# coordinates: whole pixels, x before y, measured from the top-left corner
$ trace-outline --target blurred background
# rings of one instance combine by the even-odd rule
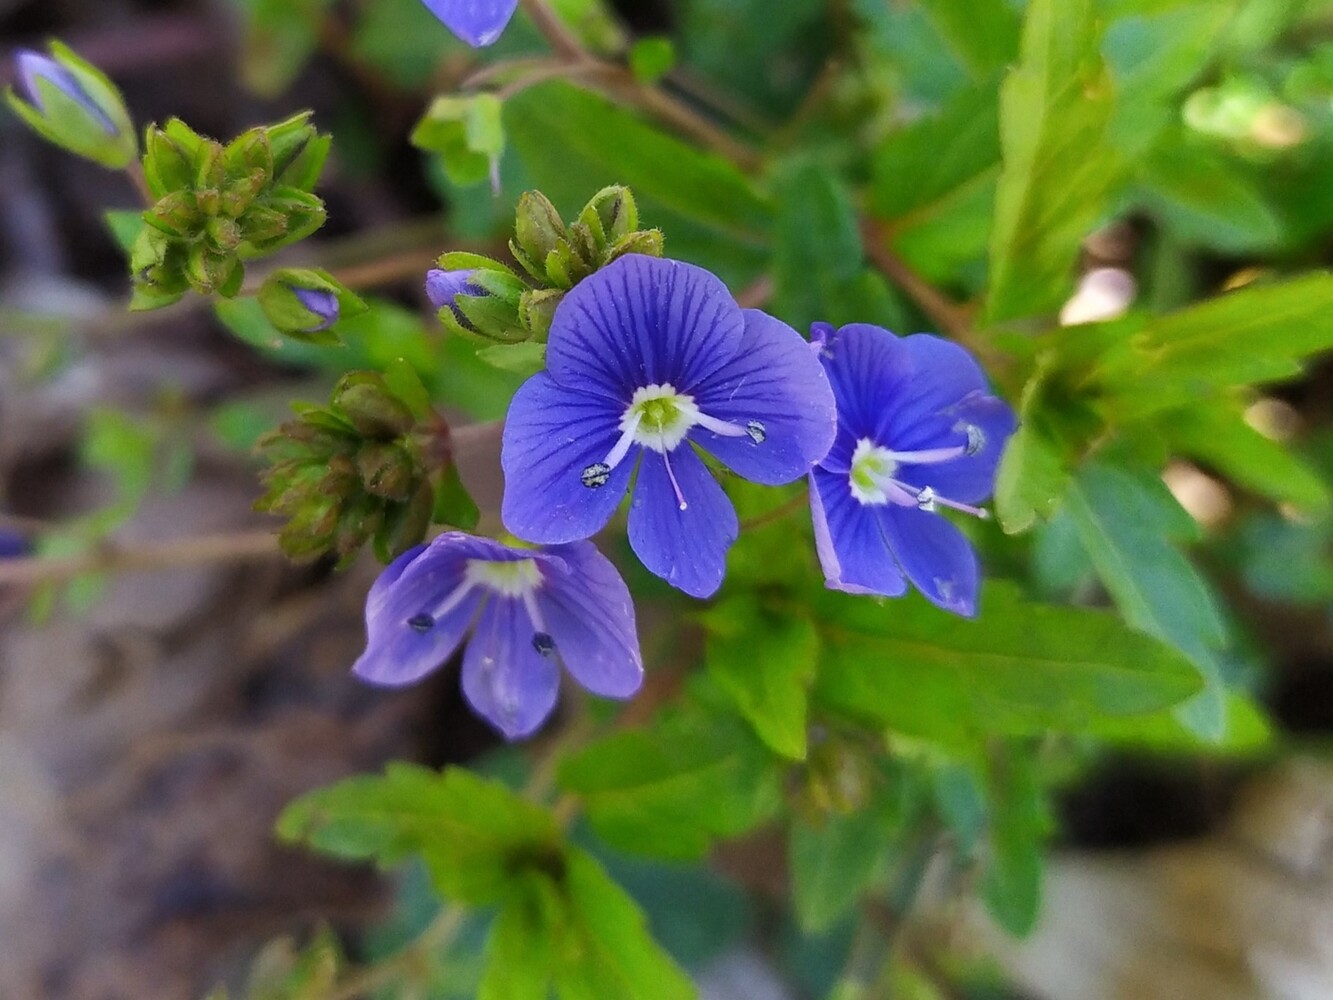
[[[273,340],[245,313],[191,300],[157,313],[128,314],[125,258],[103,213],[137,206],[131,182],[47,145],[0,113],[0,565],[36,552],[59,563],[56,571],[0,585],[0,987],[5,1000],[168,1000],[243,982],[252,964],[327,925],[358,955],[392,950],[430,909],[419,874],[395,881],[278,845],[270,832],[279,809],[298,793],[399,757],[437,765],[494,752],[496,739],[465,710],[450,671],[404,693],[369,692],[347,675],[363,641],[361,607],[376,566],[290,565],[276,554],[269,522],[250,510],[258,491],[253,443],[297,399],[322,399],[348,356],[322,367],[317,351]],[[1333,998],[1333,560],[1333,520],[1256,503],[1250,487],[1203,463],[1173,463],[1166,484],[1202,528],[1199,561],[1233,606],[1249,683],[1274,720],[1275,740],[1241,737],[1226,754],[1162,756],[1131,748],[1073,762],[1058,799],[1058,835],[1039,930],[1024,943],[1008,939],[964,905],[928,894],[912,932],[922,952],[954,963],[908,998],[1160,999]],[[477,56],[447,35],[416,0],[0,0],[0,54],[58,37],[115,79],[140,125],[174,116],[219,139],[307,107],[336,143],[322,186],[330,223],[282,261],[322,265],[380,300],[361,339],[385,354],[443,358],[437,394],[460,422],[498,418],[516,380],[444,345],[421,288],[424,272],[443,249],[502,251],[516,193],[550,173],[522,145],[503,159],[498,197],[486,183],[461,186],[408,139],[429,100],[478,69]],[[1262,0],[1239,4],[1225,43],[1161,110],[1173,132],[1115,221],[1087,238],[1081,287],[1064,312],[1066,323],[1113,317],[1137,300],[1165,309],[1276,266],[1327,266],[1333,253],[1333,3]],[[619,0],[607,32],[670,36],[678,59],[665,85],[747,142],[778,150],[829,134],[830,159],[873,177],[883,139],[950,104],[970,67],[938,20],[910,0]],[[820,997],[846,959],[850,929],[802,936],[783,912],[781,841],[762,834],[725,847],[706,868],[675,868],[625,861],[615,871],[649,911],[656,932],[719,1000]],[[915,211],[897,248],[921,273],[961,301],[975,293],[989,207],[963,192]],[[1255,398],[1246,420],[1333,475],[1333,363]],[[769,279],[760,250],[726,247],[646,197],[644,219],[667,230],[668,253],[699,259],[762,301]],[[1186,20],[1157,34],[1120,31],[1111,60],[1124,71],[1178,55],[1193,39]],[[1056,526],[1037,542],[1043,585],[1060,594],[1091,587]],[[464,476],[489,518],[499,495],[494,444],[461,455]],[[645,609],[645,644],[669,667],[691,662],[662,616]],[[436,995],[466,997],[479,931],[464,935]],[[539,50],[538,35],[520,20],[487,60]],[[884,309],[915,330],[930,322],[893,286]],[[606,180],[572,157],[566,185],[586,197]]]

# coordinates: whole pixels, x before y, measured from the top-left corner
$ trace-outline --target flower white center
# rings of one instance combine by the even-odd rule
[[[975,454],[984,440],[970,425],[967,429],[968,445],[898,452],[879,445],[869,438],[859,439],[853,453],[848,478],[851,494],[861,505],[881,505],[891,503],[901,506],[915,506],[922,510],[933,511],[939,506],[945,506],[982,518],[989,517],[984,509],[940,496],[931,486],[916,487],[896,478],[901,465],[932,465]]]
[[[758,420],[748,420],[744,426],[715,418],[701,411],[693,397],[666,383],[654,383],[636,389],[619,422],[620,436],[604,460],[587,466],[581,472],[581,481],[586,488],[595,489],[606,485],[613,471],[626,457],[635,444],[662,454],[681,510],[688,506],[671,469],[669,454],[683,442],[691,429],[697,426],[723,437],[749,437],[756,446],[764,443],[767,437],[766,427]]]
[[[536,562],[531,559],[500,561],[474,559],[467,562],[465,572],[465,581],[470,584],[484,587],[499,595],[507,597],[523,597],[540,587],[542,578]]]

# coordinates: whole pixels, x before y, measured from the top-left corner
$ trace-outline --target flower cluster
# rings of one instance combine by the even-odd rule
[[[991,494],[999,455],[1016,424],[1011,408],[988,391],[982,370],[961,347],[931,335],[900,338],[877,326],[816,324],[810,341],[767,313],[740,307],[719,279],[698,266],[630,253],[600,268],[563,295],[550,324],[545,367],[519,387],[504,424],[501,459],[505,480],[501,517],[517,546],[451,532],[399,558],[377,582],[367,603],[368,646],[354,670],[376,684],[406,684],[441,664],[471,635],[463,661],[463,689],[472,706],[510,739],[532,733],[555,707],[560,661],[584,689],[621,699],[637,691],[642,671],[629,593],[614,568],[587,540],[605,526],[629,493],[628,538],[645,568],[691,596],[708,598],[721,587],[728,550],[740,531],[736,512],[709,465],[757,483],[776,486],[808,477],[817,548],[829,587],[859,593],[901,596],[909,581],[936,605],[962,615],[975,615],[979,573],[973,549],[940,508],[984,516],[977,504]],[[433,304],[446,311],[478,292],[472,272],[435,272],[426,282]]]

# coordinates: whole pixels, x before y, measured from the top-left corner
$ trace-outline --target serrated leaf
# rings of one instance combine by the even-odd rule
[[[1230,387],[1276,381],[1300,374],[1303,358],[1333,348],[1333,276],[1317,273],[1285,281],[1247,287],[1148,321],[1134,337],[1104,359],[1099,375],[1106,406],[1121,420],[1188,403]]]
[[[712,628],[705,655],[706,668],[720,690],[728,696],[771,750],[789,758],[804,759],[807,746],[806,718],[807,690],[814,676],[818,652],[818,636],[810,620],[790,612],[781,614],[765,612],[752,597],[735,598],[711,610],[705,620]]]
[[[1131,629],[1115,616],[1094,610],[1029,603],[1008,585],[993,583],[983,589],[980,617],[969,622],[940,610],[915,595],[883,604],[839,593],[819,596],[815,610],[824,650],[814,691],[816,701],[830,709],[902,732],[967,746],[974,745],[980,735],[1039,733],[1051,728],[1080,732],[1093,717],[1137,715],[1177,705],[1202,687],[1198,671],[1174,648]]]
[[[584,797],[588,818],[604,841],[627,852],[672,859],[699,858],[716,838],[739,836],[773,813],[780,801],[780,770],[773,758],[742,721],[691,700],[657,719],[649,728],[616,734],[592,744],[565,761],[560,771],[561,786]]]
[[[1056,311],[1072,291],[1075,265],[1081,243],[1101,218],[1108,196],[1122,172],[1119,160],[1106,141],[1113,108],[1111,85],[1100,51],[1101,29],[1093,0],[1033,0],[1027,6],[1020,63],[1004,83],[1001,94],[1001,138],[1003,165],[997,192],[990,256],[990,284],[986,313],[992,323]]]
[[[441,773],[402,763],[391,763],[383,776],[356,777],[302,796],[284,810],[276,830],[282,839],[303,841],[318,850],[346,859],[369,860],[383,866],[393,866],[416,854],[423,858],[439,891],[446,897],[477,906],[499,901],[510,889],[519,869],[514,859],[537,859],[558,850],[558,831],[549,811],[520,799],[503,785],[454,767]]]

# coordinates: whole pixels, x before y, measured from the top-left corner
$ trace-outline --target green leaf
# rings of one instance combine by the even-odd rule
[[[1001,96],[1001,141],[1004,163],[996,198],[987,317],[994,322],[1056,311],[1072,290],[1074,269],[1081,242],[1102,218],[1108,196],[1121,173],[1119,161],[1106,142],[1113,106],[1110,82],[1099,50],[1100,28],[1093,0],[1031,0],[1027,8],[1020,63],[1003,85]]]
[[[135,210],[109,210],[104,213],[104,220],[119,248],[127,255],[131,252],[142,228],[145,224],[143,220],[143,212]]]
[[[519,798],[503,785],[454,767],[440,773],[412,765],[391,762],[383,776],[355,777],[305,795],[286,807],[277,824],[278,835],[287,841],[302,841],[318,850],[342,858],[373,861],[382,866],[396,865],[416,854],[422,857],[440,894],[468,905],[484,905],[504,899],[524,866],[542,867],[548,857],[559,858],[559,833],[549,811]]]
[[[642,911],[586,851],[570,851],[563,887],[568,902],[568,919],[555,976],[560,1000],[602,1000],[612,997],[628,1000],[692,1000],[697,994],[691,981],[648,934]]]
[[[565,217],[574,217],[594,191],[616,183],[632,188],[642,218],[669,233],[671,255],[695,260],[718,271],[728,280],[747,280],[762,257],[762,250],[771,225],[771,210],[749,180],[729,161],[675,138],[607,100],[558,81],[531,88],[505,102],[505,121],[509,137],[535,185],[550,197]]]
[[[1176,647],[1189,658],[1215,690],[1221,684],[1220,650],[1228,640],[1227,629],[1210,587],[1172,541],[1196,529],[1160,481],[1134,476],[1118,468],[1094,462],[1084,466],[1067,492],[1066,505],[1096,571],[1129,625]],[[1223,720],[1211,713],[1201,734],[1221,739]],[[1213,704],[1221,710],[1220,695],[1213,691]]]
[[[981,186],[996,175],[1000,163],[999,112],[996,91],[992,86],[965,89],[935,115],[925,117],[888,135],[874,154],[871,205],[876,214],[885,219],[914,221],[931,213],[939,203],[963,188]]]
[[[433,484],[434,490],[433,522],[471,531],[475,529],[480,519],[480,510],[463,484],[456,464],[450,461],[437,475]]]
[[[765,612],[753,595],[748,594],[722,602],[707,613],[705,620],[711,631],[705,655],[706,668],[719,689],[726,694],[773,752],[795,759],[804,759],[807,747],[806,721],[807,691],[814,675],[818,652],[818,637],[811,621],[789,610],[784,613]]]
[[[829,815],[817,826],[798,820],[792,823],[788,845],[788,862],[792,880],[793,901],[797,918],[805,932],[815,934],[825,932],[858,904],[864,892],[878,877],[887,863],[892,849],[902,835],[907,816],[906,803],[900,787],[892,783],[861,809],[850,813]]]
[[[1123,3],[1105,14],[1110,18],[1103,46],[1115,83],[1117,103],[1110,141],[1126,156],[1135,160],[1160,141],[1161,133],[1179,118],[1180,96],[1199,75],[1206,71],[1212,58],[1218,53],[1238,5],[1232,0],[1202,0],[1168,5],[1152,0],[1137,10]]]
[[[993,769],[989,782],[991,816],[990,833],[990,854],[982,883],[982,895],[990,913],[1005,930],[1016,936],[1026,936],[1035,926],[1041,904],[1042,846],[1048,825],[1034,756],[1030,751],[1007,753]]]
[[[1181,720],[1179,712],[1166,710],[1141,716],[1116,718],[1103,717],[1093,721],[1086,733],[1091,736],[1137,753],[1179,754],[1197,757],[1202,754],[1244,758],[1259,756],[1272,750],[1273,728],[1265,713],[1251,698],[1237,691],[1227,691],[1223,705],[1223,735],[1220,740],[1204,739]]]
[[[1007,444],[997,471],[994,505],[998,521],[1007,535],[1021,533],[1053,515],[1065,491],[1069,477],[1061,445],[1046,432],[1042,419],[1044,375],[1040,371],[1025,387],[1020,405],[1019,426]]]
[[[1196,405],[1162,414],[1152,429],[1162,435],[1175,452],[1202,462],[1246,489],[1280,503],[1289,503],[1314,515],[1328,512],[1330,505],[1330,487],[1316,469],[1281,444],[1263,435],[1245,421],[1242,401],[1234,400],[1199,401]]]
[[[540,887],[534,885],[529,891],[519,893],[505,904],[492,925],[485,948],[484,969],[476,1000],[544,1000],[548,995],[548,987],[553,974],[552,940],[558,925],[552,917],[551,893],[543,894]]]
[[[528,377],[545,369],[546,344],[527,341],[513,344],[494,344],[480,348],[476,353],[477,358],[494,368]]]
[[[883,605],[860,597],[830,593],[817,598],[816,618],[825,649],[814,691],[815,700],[828,708],[902,732],[970,747],[983,735],[1039,733],[1051,728],[1079,732],[1095,717],[1143,714],[1178,704],[1201,688],[1198,672],[1176,649],[1127,628],[1116,616],[1088,609],[1030,604],[1008,585],[990,584],[983,591],[979,619],[969,621],[940,610],[915,595]]]
[[[944,36],[975,78],[985,80],[994,71],[1012,62],[1018,52],[1020,21],[1012,5],[1004,0],[922,0],[922,6],[940,33]]]
[[[1165,229],[1183,244],[1207,247],[1211,250],[1234,254],[1270,251],[1280,245],[1283,236],[1281,219],[1264,199],[1258,177],[1241,164],[1196,141],[1191,143],[1181,129],[1175,131],[1154,149],[1142,165],[1139,186],[1143,205],[1160,218]]]
[[[1302,358],[1333,348],[1333,276],[1317,273],[1281,282],[1247,287],[1148,321],[1138,333],[1104,358],[1100,374],[1106,406],[1122,419],[1188,403],[1233,386],[1276,381],[1300,374]]]
[[[703,855],[715,838],[740,836],[772,814],[781,802],[780,770],[776,762],[741,720],[703,705],[697,697],[662,715],[647,729],[619,733],[598,741],[565,761],[560,770],[561,786],[584,797],[588,818],[601,837],[611,845],[628,852],[672,859],[692,859]]]
[[[478,93],[465,96],[441,96],[436,98],[412,133],[410,142],[418,148],[440,156],[448,179],[454,184],[461,186],[480,183],[489,177],[505,148],[505,134],[502,121],[503,105],[499,97],[489,93]]]

